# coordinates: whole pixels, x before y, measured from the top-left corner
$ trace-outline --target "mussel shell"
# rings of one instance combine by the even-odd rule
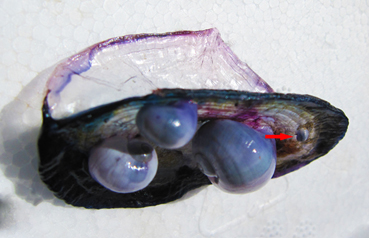
[[[156,148],[159,161],[159,167],[155,178],[145,189],[129,194],[123,194],[115,193],[103,187],[92,179],[88,171],[88,158],[89,152],[93,146],[107,138],[118,135],[131,139],[138,136],[138,130],[135,124],[135,117],[140,108],[148,104],[166,104],[182,100],[188,100],[198,105],[198,124],[215,119],[229,119],[241,122],[256,129],[266,125],[272,128],[274,134],[284,133],[295,136],[290,140],[276,140],[277,158],[277,165],[274,178],[278,177],[298,169],[325,154],[337,144],[344,136],[348,125],[348,120],[344,113],[323,100],[307,95],[268,93],[255,93],[227,90],[197,90],[175,89],[160,89],[147,96],[130,98],[94,108],[69,117],[64,119],[56,120],[51,117],[46,97],[43,108],[43,125],[38,143],[40,160],[39,171],[42,179],[47,185],[58,197],[75,206],[82,206],[88,208],[142,207],[166,203],[182,197],[186,192],[210,183],[208,179],[193,163],[191,159],[191,147],[187,146],[174,150]]]

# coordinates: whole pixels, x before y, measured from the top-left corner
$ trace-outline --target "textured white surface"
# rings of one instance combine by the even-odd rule
[[[17,99],[15,110],[20,116],[14,119],[14,130],[7,130],[1,135],[10,140],[0,141],[0,237],[225,237],[369,237],[369,168],[367,127],[368,123],[369,57],[369,1],[297,1],[242,1],[167,1],[163,0],[135,1],[98,0],[82,1],[0,0],[0,109]],[[155,33],[179,30],[198,30],[216,26],[223,38],[237,55],[277,91],[314,95],[326,100],[344,111],[351,122],[346,136],[329,154],[301,170],[272,181],[264,188],[256,193],[245,195],[229,195],[210,187],[189,198],[166,205],[141,209],[86,210],[69,206],[51,197],[49,192],[37,180],[35,159],[29,159],[36,154],[33,145],[38,129],[21,131],[28,127],[37,125],[34,107],[38,102],[32,100],[32,90],[22,98],[17,98],[18,93],[41,71],[62,59],[79,51],[88,46],[111,37],[136,33]],[[13,137],[22,132],[26,133],[19,139]]]

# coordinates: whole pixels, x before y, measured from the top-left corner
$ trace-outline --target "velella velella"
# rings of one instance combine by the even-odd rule
[[[113,38],[94,45],[62,61],[52,69],[48,79],[42,111],[43,121],[38,143],[39,155],[39,172],[42,180],[55,195],[72,205],[90,208],[134,208],[158,205],[176,200],[189,191],[212,183],[223,190],[234,193],[250,192],[259,188],[271,178],[276,178],[298,169],[329,152],[344,136],[349,122],[342,111],[315,97],[307,95],[273,93],[272,88],[239,59],[223,41],[215,28],[201,31],[184,31],[159,34],[140,34]],[[288,140],[265,140],[264,135],[282,133],[294,136]]]

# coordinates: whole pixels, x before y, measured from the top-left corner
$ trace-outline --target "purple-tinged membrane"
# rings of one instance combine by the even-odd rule
[[[62,118],[96,106],[134,96],[143,96],[159,88],[224,89],[230,89],[254,92],[273,92],[272,88],[250,69],[245,63],[241,61],[222,40],[217,29],[209,29],[202,31],[185,31],[161,34],[149,34],[129,35],[110,39],[92,46],[58,64],[48,81],[48,89],[47,100],[51,116],[55,118]]]

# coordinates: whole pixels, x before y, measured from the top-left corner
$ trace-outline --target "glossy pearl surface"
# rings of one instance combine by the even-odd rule
[[[133,141],[128,143],[124,138],[117,137],[113,137],[106,140],[91,151],[89,158],[89,170],[92,177],[103,186],[112,191],[120,193],[131,193],[145,188],[153,179],[157,171],[158,161],[156,151],[148,144],[141,141]]]
[[[141,108],[136,117],[136,124],[139,129],[141,135],[155,144],[163,148],[172,149],[180,148],[189,142],[195,134],[197,125],[197,105],[186,102],[178,102],[172,105],[148,105]]]
[[[265,185],[268,180],[273,176],[276,164],[276,154],[274,141],[265,139],[263,134],[239,122],[228,120],[215,120],[204,124],[197,132],[193,140],[193,154],[196,161],[200,167],[214,185],[230,193],[245,193],[254,191]]]

